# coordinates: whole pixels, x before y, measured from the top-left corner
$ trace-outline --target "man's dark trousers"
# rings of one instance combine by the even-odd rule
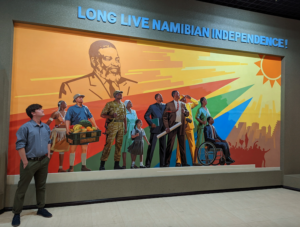
[[[23,166],[23,162],[21,160],[20,165],[20,178],[14,200],[13,211],[14,214],[20,214],[22,211],[25,194],[32,179],[34,176],[36,191],[36,196],[37,206],[40,210],[40,208],[44,208],[45,204],[45,197],[46,183],[48,171],[49,158],[47,157],[46,157],[39,161],[28,160],[28,164],[24,170]]]
[[[180,131],[182,126],[181,126],[179,127],[178,127],[169,133],[168,134],[167,144],[166,153],[166,158],[165,163],[166,165],[170,165],[170,161],[172,154],[174,144],[176,136],[177,135],[178,142],[179,144],[181,159],[183,165],[187,164],[186,153],[185,138],[185,134],[181,135],[180,136]]]
[[[222,149],[226,159],[229,157],[230,157],[230,152],[228,144],[225,142],[214,142],[213,144],[217,147],[215,148],[220,148]]]
[[[150,166],[153,156],[157,140],[157,135],[159,134],[151,133],[150,137],[150,141],[149,141],[151,145],[149,146],[148,146],[146,162],[146,166]],[[164,137],[159,138],[159,147],[160,163],[160,167],[163,167],[165,162],[165,152],[164,152],[166,148],[166,136],[162,136]]]

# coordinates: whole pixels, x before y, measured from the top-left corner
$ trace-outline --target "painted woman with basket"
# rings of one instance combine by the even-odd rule
[[[205,142],[204,133],[204,127],[208,125],[207,118],[210,117],[210,113],[207,107],[206,108],[207,102],[207,101],[205,97],[202,97],[200,100],[201,106],[197,111],[196,116],[197,117],[195,117],[198,122],[197,133],[197,140],[195,152],[193,163],[197,163],[197,152],[201,144]]]
[[[136,156],[139,155],[140,155],[140,168],[146,168],[143,164],[144,142],[143,138],[145,139],[149,147],[150,144],[143,129],[142,128],[142,120],[138,119],[137,119],[135,123],[135,125],[131,133],[131,138],[133,139],[133,143],[128,147],[128,152],[132,154],[132,164],[131,168],[138,168],[135,164]]]

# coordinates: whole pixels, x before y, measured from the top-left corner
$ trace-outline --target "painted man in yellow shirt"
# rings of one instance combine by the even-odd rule
[[[188,118],[193,121],[191,123],[187,123],[187,126],[185,130],[189,145],[192,158],[192,160],[194,160],[195,150],[195,146],[194,129],[194,125],[192,113],[192,109],[196,107],[198,105],[198,101],[190,96],[188,95],[180,95],[180,101],[184,102],[186,106],[186,107],[190,114],[187,118]],[[179,146],[178,141],[177,143],[177,149],[176,162],[176,166],[181,166],[181,160]],[[187,102],[187,100],[186,98],[190,99],[191,102]],[[193,165],[200,165],[197,163],[193,163]]]

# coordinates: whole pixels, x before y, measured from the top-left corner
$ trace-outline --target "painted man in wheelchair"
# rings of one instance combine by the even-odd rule
[[[206,142],[210,142],[214,144],[216,148],[221,148],[223,151],[224,156],[225,154],[225,158],[226,164],[230,164],[235,162],[232,158],[231,160],[229,146],[226,140],[222,140],[217,133],[217,132],[214,126],[213,127],[214,121],[215,120],[211,117],[208,117],[207,120],[209,124],[204,128],[204,134],[205,140]]]

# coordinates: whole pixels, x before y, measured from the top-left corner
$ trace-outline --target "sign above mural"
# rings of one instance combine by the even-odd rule
[[[270,37],[261,35],[244,33],[239,32],[235,31],[230,31],[219,29],[198,26],[187,24],[172,22],[158,20],[140,16],[130,15],[121,14],[120,19],[121,25],[130,27],[133,26],[137,28],[148,29],[159,31],[200,37],[207,38],[236,42],[273,47],[284,48],[288,48],[288,39],[284,39],[276,37]],[[116,13],[112,12],[97,10],[90,8],[83,10],[81,6],[78,6],[78,11],[77,15],[78,19],[87,19],[91,21],[97,20],[96,21],[104,23],[109,22],[110,24],[114,24],[118,22],[118,17]]]

